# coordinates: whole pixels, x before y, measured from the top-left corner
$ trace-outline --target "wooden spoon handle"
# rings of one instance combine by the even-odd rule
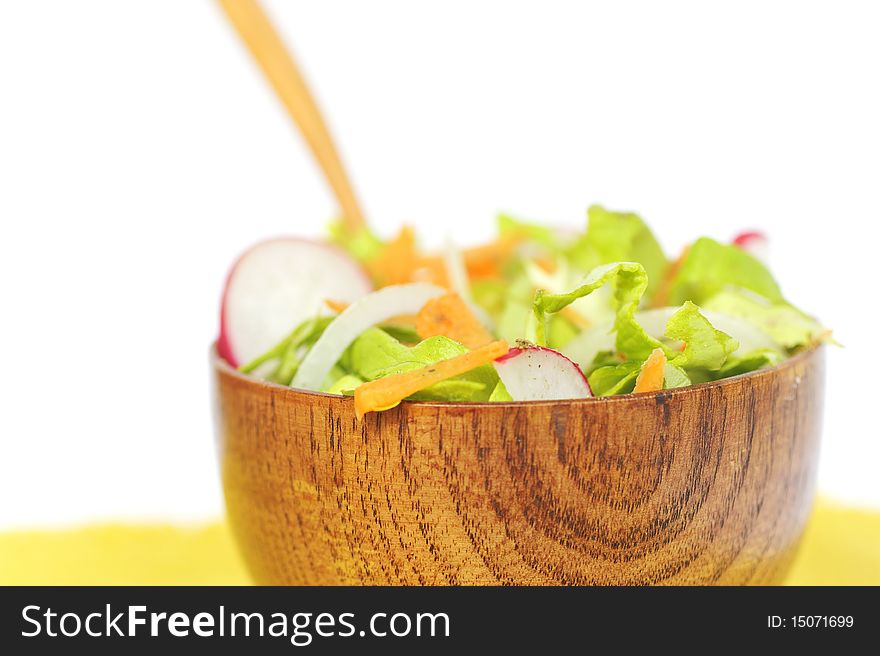
[[[268,79],[309,146],[325,175],[340,205],[346,227],[352,230],[362,229],[366,224],[344,168],[319,110],[296,64],[266,14],[255,0],[219,0],[220,4]]]

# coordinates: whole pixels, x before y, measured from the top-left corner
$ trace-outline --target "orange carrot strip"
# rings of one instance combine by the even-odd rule
[[[364,265],[373,278],[382,286],[410,282],[412,273],[417,267],[418,256],[413,229],[409,226],[404,226],[396,237],[388,243],[376,258]]]
[[[690,247],[685,246],[678,258],[674,262],[670,264],[666,271],[663,279],[654,293],[653,297],[650,301],[651,307],[662,307],[667,305],[673,282],[677,274],[687,257]]]
[[[407,397],[436,383],[464,373],[482,365],[490,363],[508,352],[509,348],[507,342],[499,340],[455,357],[432,364],[422,368],[385,377],[361,385],[355,389],[355,407],[357,418],[362,418],[365,413],[391,408]]]
[[[470,349],[482,346],[492,341],[493,337],[480,322],[460,296],[454,292],[430,300],[426,303],[418,314],[416,320],[416,331],[423,339],[433,336],[442,335],[459,342]]]
[[[379,255],[365,265],[373,280],[380,286],[416,281],[429,282],[449,288],[448,274],[443,256],[421,254],[416,247],[414,231],[406,225],[395,238],[388,242]],[[493,242],[464,250],[462,254],[469,277],[476,279],[499,277],[504,264],[513,253],[517,245],[522,241],[521,237],[512,235],[504,237]]]
[[[472,279],[481,279],[501,277],[504,262],[511,256],[515,248],[522,240],[518,237],[508,236],[493,242],[463,250],[462,254],[468,275]],[[440,285],[445,287],[449,287],[448,275],[443,257],[434,255],[420,257],[417,263],[415,278]]]
[[[341,313],[347,308],[349,304],[344,302],[338,301],[331,299],[324,299],[324,303],[328,308],[337,313]]]
[[[662,389],[664,382],[664,374],[666,362],[666,357],[662,349],[656,348],[649,356],[643,364],[640,372],[637,378],[634,390],[634,393],[656,391]]]
[[[480,278],[498,276],[505,261],[510,257],[517,246],[522,242],[522,238],[518,236],[506,236],[485,245],[468,249],[463,252],[463,257],[468,274],[473,278]]]

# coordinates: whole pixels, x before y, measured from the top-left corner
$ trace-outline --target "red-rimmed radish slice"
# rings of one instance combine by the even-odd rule
[[[557,351],[544,347],[531,346],[511,348],[508,353],[495,361],[494,366],[501,380],[511,397],[516,401],[571,399],[591,397],[592,393],[588,381],[578,365]]]
[[[259,356],[281,340],[297,324],[320,311],[326,297],[345,302],[354,301],[372,291],[372,284],[360,265],[344,252],[334,246],[296,238],[279,238],[258,243],[245,252],[233,266],[227,278],[221,309],[221,326],[218,347],[219,354],[233,366],[244,364]]]
[[[410,283],[388,286],[367,295],[352,303],[330,323],[302,361],[290,387],[319,391],[328,373],[354,339],[370,327],[399,315],[417,314],[430,299],[449,293],[445,289],[428,283]]]
[[[763,232],[751,230],[753,231],[745,231],[737,235],[732,241],[732,243],[762,262],[767,263],[769,255],[769,240]]]

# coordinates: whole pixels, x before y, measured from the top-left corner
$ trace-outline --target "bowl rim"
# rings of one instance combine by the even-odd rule
[[[704,391],[740,383],[745,379],[756,379],[776,376],[824,353],[824,343],[817,343],[802,349],[774,366],[718,380],[677,388],[609,396],[567,399],[520,401],[482,401],[460,402],[428,401],[402,401],[397,407],[417,407],[455,409],[506,408],[517,408],[541,406],[580,405],[603,403],[627,403],[664,400],[683,395],[698,394]],[[226,375],[242,385],[271,393],[277,391],[301,397],[354,402],[354,397],[295,388],[264,380],[239,371],[218,355],[216,340],[210,347],[212,367],[216,373]]]

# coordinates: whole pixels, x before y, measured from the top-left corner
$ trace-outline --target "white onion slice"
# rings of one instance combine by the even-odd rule
[[[426,283],[411,283],[384,287],[361,298],[353,303],[331,322],[303,359],[290,386],[308,390],[319,390],[329,372],[347,348],[359,335],[372,326],[402,314],[417,314],[429,300],[447,293],[446,289]]]

